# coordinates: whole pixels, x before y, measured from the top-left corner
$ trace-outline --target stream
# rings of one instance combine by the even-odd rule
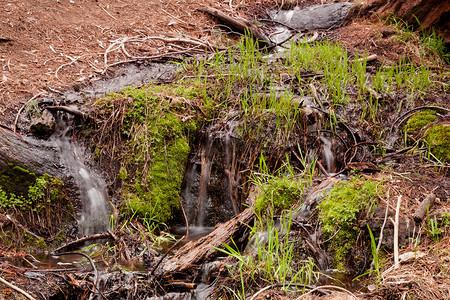
[[[240,112],[230,110],[224,122],[212,124],[202,129],[189,156],[180,195],[180,200],[186,216],[186,221],[180,218],[170,230],[176,237],[187,236],[180,246],[192,241],[196,241],[214,231],[218,224],[225,223],[243,211],[245,207],[240,201],[243,195],[242,187],[247,179],[240,177],[245,164],[240,160],[245,142],[235,130],[241,125],[236,119]],[[75,125],[61,119],[57,123],[57,131],[45,143],[59,154],[60,164],[64,167],[77,189],[76,193],[80,199],[81,207],[77,215],[79,236],[87,236],[97,233],[103,233],[110,229],[110,222],[114,212],[114,207],[109,199],[107,181],[89,161],[93,158],[82,145],[77,143]],[[122,68],[115,77],[98,80],[87,86],[75,87],[62,95],[54,95],[45,101],[65,98],[66,105],[72,105],[100,97],[112,92],[119,92],[123,87],[170,79],[170,74],[176,70],[176,64],[131,64]],[[344,19],[352,3],[338,3],[286,11],[270,11],[270,16],[276,21],[295,29],[320,29],[338,26]],[[211,279],[215,278],[218,269],[223,266],[224,258],[216,257],[214,261],[206,262],[199,266],[198,276],[192,279],[195,284],[188,289],[172,283],[175,288],[163,295],[145,298],[156,300],[176,299],[191,300],[214,299],[211,295],[214,289]],[[342,155],[337,138],[316,130],[317,124],[308,124],[309,133],[317,140],[316,149],[308,149],[307,156],[318,154],[327,173],[334,176],[342,167]],[[40,261],[39,269],[64,268],[75,269],[89,269],[89,265],[78,256],[57,257],[50,255],[37,256]],[[314,260],[321,270],[332,278],[327,282],[349,286],[351,279],[329,268],[329,256],[321,249],[315,255]],[[292,218],[299,223],[306,222],[311,216],[314,207],[308,206],[324,195],[319,193],[310,196]],[[291,30],[281,27],[277,27],[273,36],[274,40],[281,40],[291,34]],[[137,263],[128,270],[122,271],[120,275],[132,277],[135,272],[143,271],[142,264]],[[313,245],[321,244],[320,237],[313,231],[307,236],[301,236]],[[255,242],[251,240],[242,244],[247,247],[242,252],[249,253],[256,250]],[[99,263],[100,276],[108,277],[108,267]],[[256,235],[264,242],[267,232],[261,232]],[[283,232],[281,225],[277,224],[276,230]],[[159,258],[165,256],[157,256],[152,262],[153,266]],[[33,272],[29,272],[28,277],[38,276]],[[170,257],[177,249],[171,249]],[[169,242],[163,249],[171,247]]]

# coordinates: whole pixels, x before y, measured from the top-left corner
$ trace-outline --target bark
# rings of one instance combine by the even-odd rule
[[[6,192],[22,193],[26,193],[28,185],[34,182],[36,177],[46,173],[55,177],[64,178],[64,168],[58,165],[59,159],[55,151],[39,145],[37,143],[27,140],[7,129],[0,128],[0,185]]]
[[[446,42],[450,42],[450,1],[434,0],[370,0],[354,6],[349,13],[348,18],[351,18],[357,16],[365,16],[373,13],[378,16],[384,18],[392,14],[401,19],[406,21],[417,29],[422,28],[426,30],[432,28],[434,28],[442,33]]]

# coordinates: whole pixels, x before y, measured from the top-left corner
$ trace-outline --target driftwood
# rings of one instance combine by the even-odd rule
[[[210,234],[196,241],[190,242],[180,248],[174,256],[167,262],[163,266],[163,270],[164,274],[172,274],[178,272],[182,272],[201,262],[208,260],[214,257],[218,252],[217,248],[222,249],[224,248],[224,244],[230,245],[232,243],[232,239],[237,241],[239,232],[243,229],[247,227],[250,222],[255,218],[252,207],[249,207],[229,221],[220,225]],[[261,191],[255,188],[251,193],[247,202],[253,203]]]
[[[209,7],[203,7],[198,10],[207,13],[211,15],[228,24],[243,33],[247,32],[251,34],[255,40],[263,44],[268,48],[274,47],[274,43],[261,31],[259,27],[247,20],[240,18],[235,18],[228,15],[219,10]]]
[[[432,193],[430,194],[428,194],[419,206],[415,212],[413,216],[414,220],[419,223],[420,222],[423,220],[427,213],[427,212],[429,209],[434,203],[436,199],[436,196]]]

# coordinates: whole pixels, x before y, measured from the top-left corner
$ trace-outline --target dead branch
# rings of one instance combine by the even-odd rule
[[[76,109],[66,106],[49,106],[45,108],[52,111],[62,111],[66,112],[75,116],[84,119],[82,120],[86,120],[90,119],[90,116]]]
[[[99,233],[88,236],[83,237],[74,241],[71,241],[53,251],[56,253],[57,253],[64,249],[72,248],[81,244],[87,241],[99,239],[110,238],[114,238],[109,232],[105,232],[103,233]]]
[[[399,240],[399,220],[400,206],[402,199],[402,195],[398,196],[396,211],[395,217],[395,221],[391,220],[393,222],[394,226],[394,269],[398,269],[399,267],[399,244],[398,246]]]
[[[27,298],[31,300],[35,300],[35,298],[22,289],[10,283],[1,277],[0,278],[0,282],[1,282],[10,288],[13,289],[18,292],[25,296]]]
[[[262,42],[265,46],[269,48],[273,46],[273,42],[254,24],[245,19],[237,18],[232,17],[227,15],[221,11],[210,7],[203,7],[198,10],[211,15],[228,24],[243,33],[249,32],[252,36],[257,42]]]

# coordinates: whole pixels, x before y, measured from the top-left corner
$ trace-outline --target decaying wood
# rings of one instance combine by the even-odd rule
[[[88,236],[83,237],[74,241],[71,241],[53,251],[56,253],[63,251],[61,250],[73,248],[87,241],[100,239],[109,238],[113,238],[114,240],[114,236],[111,235],[110,232],[106,232],[102,233],[99,233]]]
[[[167,262],[163,266],[163,270],[164,274],[172,274],[178,272],[182,272],[190,268],[194,265],[212,258],[217,254],[217,248],[222,249],[224,248],[224,244],[230,245],[232,241],[238,238],[237,234],[249,224],[255,217],[252,207],[249,207],[229,221],[220,225],[210,234],[196,241],[190,242],[180,248],[174,256]],[[260,193],[260,189],[255,189],[251,191],[248,202],[253,204],[255,200]]]
[[[228,15],[219,10],[209,7],[203,7],[198,10],[207,13],[211,15],[228,24],[243,33],[248,32],[251,34],[256,41],[261,42],[267,47],[269,48],[274,46],[274,43],[254,24],[247,20],[239,18],[235,18]]]
[[[436,196],[432,193],[430,194],[428,194],[419,206],[415,212],[413,216],[414,220],[419,223],[420,222],[423,220],[426,215],[428,210],[429,210],[434,203],[436,199]]]

